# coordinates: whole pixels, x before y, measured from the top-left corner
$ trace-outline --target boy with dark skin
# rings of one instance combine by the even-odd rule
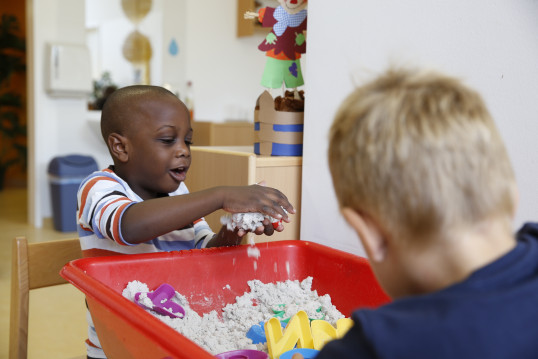
[[[188,109],[177,97],[164,88],[153,86],[128,86],[115,91],[107,100],[103,108],[101,122],[102,135],[109,149],[114,165],[104,170],[95,172],[83,181],[79,190],[77,215],[81,245],[84,257],[117,254],[140,253],[238,245],[246,232],[242,230],[229,231],[224,225],[215,235],[202,217],[220,209],[233,213],[244,212],[257,212],[289,223],[288,213],[296,213],[284,194],[276,189],[260,185],[240,186],[221,186],[189,194],[184,182],[191,163],[190,145],[194,139]],[[93,325],[90,321],[90,339],[88,343],[88,358],[105,358],[98,341]],[[285,228],[280,224],[274,229],[270,219],[266,218],[261,226],[255,229],[255,233],[270,235]]]
[[[130,91],[129,95],[124,97],[118,94],[107,101],[112,110],[109,116],[103,117],[102,132],[114,161],[114,172],[126,181],[131,187],[144,201],[130,207],[124,215],[122,222],[122,231],[125,239],[130,243],[140,243],[148,239],[181,227],[221,208],[229,212],[259,212],[289,222],[286,212],[294,213],[294,209],[285,196],[278,190],[258,185],[243,187],[218,187],[181,196],[172,196],[159,198],[160,194],[172,192],[186,179],[186,175],[191,163],[190,148],[193,136],[188,110],[185,105],[172,94],[160,89],[135,87],[121,91]],[[244,232],[230,232],[223,228],[209,243],[207,247],[238,244]],[[272,225],[267,218],[264,222],[265,228],[258,228],[255,233],[272,235],[273,229]],[[136,104],[139,96],[132,93],[138,90],[145,98]],[[126,112],[119,102],[123,102],[129,108]],[[276,231],[284,230],[281,225]]]

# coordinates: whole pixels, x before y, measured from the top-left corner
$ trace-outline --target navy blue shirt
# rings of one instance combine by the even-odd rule
[[[437,292],[400,299],[379,308],[371,310],[365,309],[355,311],[352,315],[355,324],[342,339],[329,342],[315,359],[376,358],[432,358],[439,359],[486,358],[511,359],[538,358],[538,223],[528,223],[517,233],[517,246],[504,256],[472,273],[466,280]]]

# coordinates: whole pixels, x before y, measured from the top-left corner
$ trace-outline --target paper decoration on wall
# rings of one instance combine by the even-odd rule
[[[139,84],[150,84],[150,62],[152,55],[152,50],[149,38],[138,31],[138,26],[151,10],[152,0],[121,0],[122,8],[126,16],[135,26],[135,30],[129,34],[124,43],[122,51],[125,58],[133,65],[135,73],[134,79],[134,83]]]
[[[177,43],[175,39],[173,38],[172,38],[169,45],[168,50],[169,54],[173,56],[176,56],[179,52],[179,48]]]
[[[270,27],[271,31],[257,48],[266,53],[266,63],[260,83],[269,90],[259,95],[255,110],[255,135],[254,150],[256,154],[276,156],[301,156],[303,147],[304,91],[298,91],[298,87],[304,84],[301,68],[300,57],[306,52],[307,0],[278,0],[279,6],[275,8],[271,7],[265,7],[256,12],[249,11],[244,14],[245,19],[253,19],[258,18],[263,27]],[[282,95],[273,99],[270,90],[282,88]]]
[[[275,8],[269,7],[264,7],[257,12],[245,12],[245,19],[251,19],[258,18],[263,27],[270,27],[271,31],[267,35],[263,42],[258,46],[259,50],[264,51],[267,57],[266,63],[261,82],[262,86],[271,89],[281,88],[284,84],[285,88],[297,90],[297,87],[302,86],[304,82],[301,69],[300,58],[306,51],[307,4],[307,0],[278,0],[280,6]]]
[[[132,23],[137,25],[141,22],[143,18],[145,18],[150,11],[152,6],[152,0],[122,0],[121,5],[124,12],[127,17]]]

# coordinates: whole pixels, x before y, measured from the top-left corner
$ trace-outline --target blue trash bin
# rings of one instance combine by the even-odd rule
[[[77,196],[78,189],[83,179],[90,174],[98,169],[95,159],[90,156],[78,155],[68,155],[66,156],[59,156],[52,159],[48,166],[48,170],[50,186],[54,228],[59,231],[68,232],[77,230],[76,218]]]

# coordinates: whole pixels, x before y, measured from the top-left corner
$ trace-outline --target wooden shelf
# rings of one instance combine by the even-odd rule
[[[246,121],[232,121],[220,123],[193,121],[192,120],[191,125],[193,129],[193,141],[196,146],[253,146],[254,140],[254,123]]]

